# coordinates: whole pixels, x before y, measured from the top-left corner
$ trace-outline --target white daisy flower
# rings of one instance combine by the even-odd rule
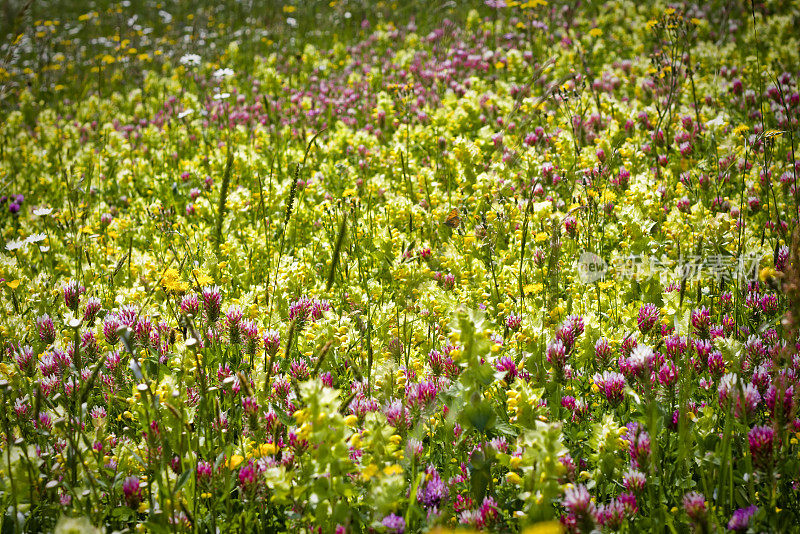
[[[38,234],[33,234],[26,239],[27,243],[37,243],[42,241],[46,239],[47,235],[44,233],[36,233]]]
[[[201,61],[201,57],[196,54],[186,54],[180,58],[180,63],[185,66],[196,66],[200,65]]]
[[[10,252],[25,248],[26,248],[28,244],[27,240],[12,240],[7,242],[5,246],[6,250],[10,251]]]
[[[214,71],[213,75],[215,78],[222,79],[231,77],[234,75],[234,71],[232,69],[228,68],[222,68],[215,71]]]

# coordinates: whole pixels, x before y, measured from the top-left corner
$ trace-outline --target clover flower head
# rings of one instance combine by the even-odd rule
[[[221,309],[222,295],[219,286],[208,286],[203,288],[201,295],[204,309],[208,322],[214,324],[219,318]]]
[[[398,515],[392,513],[382,518],[381,524],[385,527],[387,532],[391,534],[402,534],[405,532],[406,524],[404,518]]]
[[[56,337],[55,327],[53,322],[49,315],[44,314],[36,318],[36,321],[39,337],[42,342],[49,345],[55,341]]]
[[[772,463],[774,432],[773,428],[769,426],[754,426],[748,433],[748,440],[750,452],[755,466],[759,468],[767,469]]]
[[[687,514],[693,521],[698,522],[704,520],[707,512],[707,506],[705,502],[705,496],[701,493],[694,491],[684,494],[683,501],[683,507]]]
[[[65,303],[68,309],[72,310],[73,312],[77,312],[81,294],[86,291],[85,287],[81,286],[77,281],[71,280],[62,287],[62,291]]]
[[[563,370],[566,364],[567,358],[567,350],[564,344],[560,339],[557,339],[548,345],[546,352],[547,361],[556,369]]]
[[[142,497],[139,478],[134,476],[129,476],[124,481],[122,487],[125,501],[128,506],[135,509],[141,501]]]
[[[659,309],[653,304],[647,303],[640,308],[637,321],[639,330],[644,334],[648,334],[659,320]]]
[[[749,506],[749,507],[737,509],[733,514],[727,525],[728,530],[739,532],[743,532],[748,530],[752,518],[758,511],[758,507],[754,505]]]
[[[418,489],[417,500],[423,504],[427,509],[438,508],[447,501],[449,494],[449,490],[447,486],[436,469],[431,465],[426,470],[426,481],[424,485]]]
[[[613,351],[610,345],[608,340],[605,338],[599,338],[595,344],[594,351],[595,349],[595,357],[598,362],[601,366],[605,366],[609,360]]]
[[[86,322],[91,324],[101,309],[101,301],[96,297],[89,297],[86,301],[84,308],[84,313],[83,320]]]
[[[624,396],[625,378],[622,374],[611,371],[604,371],[602,374],[598,373],[594,375],[593,379],[600,391],[611,404],[616,404],[623,400]]]
[[[623,474],[623,486],[629,491],[636,493],[643,491],[646,481],[646,477],[644,473],[635,469],[630,469]]]
[[[573,515],[581,531],[589,532],[595,527],[597,510],[594,502],[586,487],[582,483],[568,488],[565,492],[562,504],[569,513]]]

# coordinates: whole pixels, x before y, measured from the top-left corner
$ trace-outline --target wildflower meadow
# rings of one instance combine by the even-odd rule
[[[0,20],[0,533],[425,533],[797,532],[800,527],[800,191],[800,4],[789,0],[682,2],[615,0],[299,1],[7,0]]]

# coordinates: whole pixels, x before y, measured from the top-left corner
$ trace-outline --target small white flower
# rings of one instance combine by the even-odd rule
[[[724,126],[726,122],[723,114],[718,114],[715,118],[710,120],[706,122],[706,127],[712,131],[716,131]]]
[[[218,79],[222,79],[231,77],[234,75],[234,71],[232,69],[228,68],[222,68],[215,71],[214,70],[213,76]]]
[[[27,243],[37,243],[42,241],[46,239],[47,235],[44,233],[36,233],[38,234],[33,234],[26,239]]]
[[[179,119],[182,119],[195,112],[194,111],[192,108],[191,108],[189,108],[179,113],[178,116]]]
[[[292,17],[288,17],[286,21],[287,25],[293,28],[296,28],[297,26],[297,21],[296,19]]]
[[[214,95],[213,98],[215,100],[223,100],[228,98],[231,96],[230,93],[224,92],[226,93],[219,93]]]
[[[34,210],[33,209],[33,214],[37,216],[44,216],[49,214],[53,212],[52,208],[49,208],[45,207],[43,208],[38,208]]]
[[[6,250],[10,251],[17,251],[15,250],[26,248],[28,244],[27,240],[12,240],[7,242],[5,246]]]
[[[180,58],[180,64],[187,66],[196,66],[200,65],[201,61],[201,57],[196,54],[186,54]]]

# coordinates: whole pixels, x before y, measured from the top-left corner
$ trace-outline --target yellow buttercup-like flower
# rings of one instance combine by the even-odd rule
[[[521,485],[522,483],[522,479],[519,474],[518,474],[514,472],[509,472],[506,476],[507,481],[512,484],[517,485]]]
[[[362,470],[361,475],[361,479],[366,482],[373,478],[377,474],[379,470],[377,464],[371,463]]]

